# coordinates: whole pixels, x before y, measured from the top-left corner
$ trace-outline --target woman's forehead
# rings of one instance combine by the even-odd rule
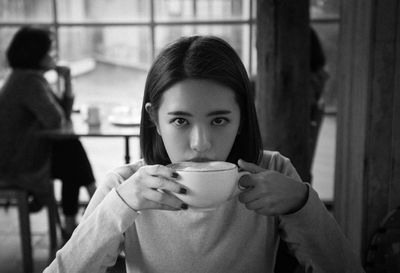
[[[222,109],[231,110],[235,110],[239,107],[236,101],[234,91],[228,87],[209,80],[197,79],[191,79],[183,81],[177,83],[167,90],[163,94],[160,106],[163,110],[172,111],[193,111],[197,110],[206,111],[213,111]]]

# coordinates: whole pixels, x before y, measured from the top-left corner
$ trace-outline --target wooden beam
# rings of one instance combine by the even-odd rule
[[[396,63],[394,75],[395,82],[394,85],[393,112],[393,116],[392,129],[393,133],[392,152],[392,175],[390,187],[391,191],[391,196],[389,204],[389,208],[395,208],[400,206],[400,144],[400,79],[400,4],[397,4],[397,19],[396,50],[395,63]]]
[[[399,147],[400,134],[398,129],[400,100],[398,95],[400,66],[399,61],[400,44],[399,26],[400,8],[397,0],[387,0],[381,1],[350,0],[342,2],[342,13],[340,47],[339,74],[339,99],[337,147],[335,179],[334,215],[351,241],[355,250],[364,258],[366,249],[371,237],[384,217],[395,205],[400,203],[399,184],[399,152],[395,150]]]
[[[367,212],[365,221],[366,227],[366,241],[369,241],[372,235],[376,230],[385,215],[391,210],[390,201],[392,197],[392,172],[393,146],[392,141],[394,140],[393,129],[394,112],[396,107],[393,103],[395,94],[396,52],[396,22],[398,18],[397,9],[398,1],[384,0],[386,1],[377,1],[374,9],[375,17],[373,29],[373,40],[372,42],[374,46],[371,57],[371,80],[372,88],[370,96],[370,106],[367,133],[366,159],[367,205]],[[400,200],[397,196],[396,200]]]
[[[389,206],[391,208],[399,207],[400,205],[400,144],[400,79],[400,3],[397,6],[397,32],[396,36],[397,40],[396,44],[395,71],[394,76],[395,80],[394,89],[393,110],[394,108],[392,127],[393,132],[392,153],[392,175],[390,189],[391,187],[391,196]]]
[[[256,104],[263,143],[266,149],[279,151],[291,159],[294,165],[304,180],[309,181],[310,177],[310,158],[308,149],[310,116],[309,107],[310,103],[308,86],[309,72],[309,0],[259,0],[257,4],[257,55],[258,63],[256,83]]]

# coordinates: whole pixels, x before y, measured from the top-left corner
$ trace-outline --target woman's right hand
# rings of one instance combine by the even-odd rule
[[[65,78],[68,77],[70,77],[71,73],[71,71],[69,67],[67,66],[62,66],[58,65],[54,68],[57,73],[61,76]]]
[[[179,176],[171,169],[162,165],[150,165],[139,168],[133,175],[127,176],[127,170],[116,170],[120,175],[126,179],[116,190],[123,200],[134,210],[138,211],[150,209],[173,210],[187,209],[187,204],[186,204],[169,192],[179,193],[183,194],[187,190],[179,184],[176,180]]]

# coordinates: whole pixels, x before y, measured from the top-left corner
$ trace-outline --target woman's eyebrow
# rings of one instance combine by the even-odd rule
[[[207,116],[210,116],[223,115],[231,114],[232,112],[229,110],[215,110],[217,111],[213,111],[207,114]]]
[[[207,116],[225,115],[233,113],[229,110],[215,110],[217,111],[213,111],[207,114]],[[168,115],[183,116],[194,116],[191,113],[183,111],[172,111],[167,113]]]
[[[187,112],[181,111],[173,111],[166,113],[169,115],[184,116],[191,116],[193,115]]]

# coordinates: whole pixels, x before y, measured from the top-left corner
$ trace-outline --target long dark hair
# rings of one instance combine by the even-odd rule
[[[6,52],[7,59],[9,64],[11,68],[30,69],[41,69],[40,64],[45,55],[50,51],[52,42],[51,37],[51,33],[49,30],[35,27],[27,26],[29,27],[23,27],[17,31],[12,40]]]
[[[236,138],[227,160],[229,162],[236,163],[239,158],[255,163],[259,161],[262,151],[262,143],[252,94],[250,90],[250,82],[244,66],[234,49],[226,42],[218,37],[210,36],[192,36],[181,38],[164,48],[154,61],[146,79],[141,116],[140,145],[143,157],[147,164],[161,164],[165,165],[171,163],[162,140],[150,115],[145,108],[146,103],[151,103],[153,113],[158,113],[162,95],[165,91],[177,83],[186,79],[204,79],[214,81],[228,87],[234,91],[236,100],[239,105],[241,113],[240,131]]]

